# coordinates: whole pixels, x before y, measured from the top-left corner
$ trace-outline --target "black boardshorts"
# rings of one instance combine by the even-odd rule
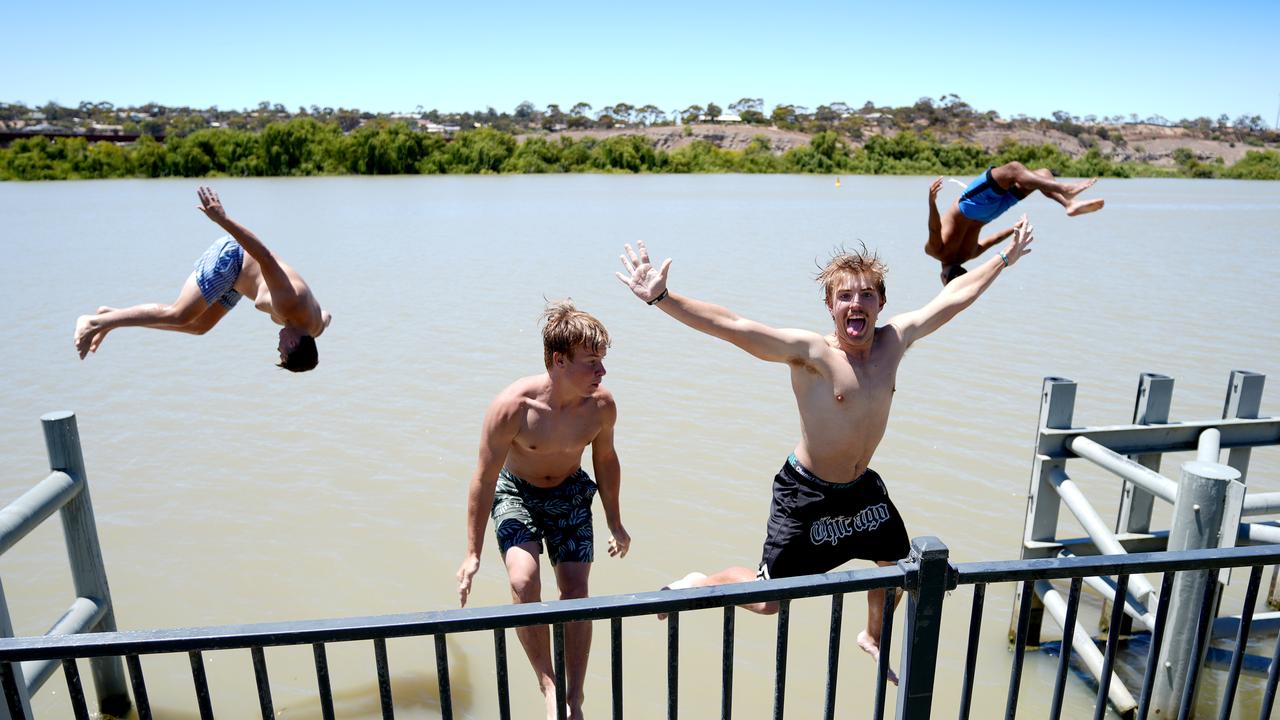
[[[824,481],[802,466],[793,453],[775,476],[770,514],[758,577],[764,579],[826,573],[852,559],[890,562],[906,557],[911,549],[904,524],[879,475],[869,468],[853,482],[841,484]]]

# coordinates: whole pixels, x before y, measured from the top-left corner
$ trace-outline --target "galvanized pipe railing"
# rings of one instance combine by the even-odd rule
[[[1050,479],[1062,500],[1081,524],[1102,553],[1113,555],[1124,554],[1127,552],[1117,539],[1114,533],[1101,518],[1078,487],[1063,470],[1056,469],[1050,474]],[[1143,603],[1149,602],[1155,590],[1141,575],[1132,579],[1135,593]]]
[[[1087,437],[1076,436],[1069,439],[1066,444],[1069,449],[1081,458],[1086,459],[1147,491],[1147,492],[1172,504],[1176,498],[1177,486],[1176,482],[1110,449]]]
[[[76,421],[73,412],[55,412],[41,417],[51,472],[32,488],[0,511],[0,555],[8,550],[56,511],[60,514],[76,598],[47,633],[52,636],[98,630],[111,631],[116,629],[107,579],[99,543]],[[103,657],[93,660],[91,667],[99,710],[107,714],[122,716],[128,712],[130,702],[120,659]],[[40,688],[56,669],[57,659],[30,660],[7,670],[6,675],[19,689],[4,709],[0,707],[0,716],[29,712],[28,696]],[[12,636],[13,630],[3,592],[0,587],[0,637]],[[77,676],[69,689],[72,695],[81,693]]]

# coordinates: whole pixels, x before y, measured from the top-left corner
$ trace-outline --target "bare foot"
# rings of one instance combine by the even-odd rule
[[[857,643],[864,652],[867,652],[878,665],[880,657],[880,648],[877,640],[872,639],[866,631],[862,629],[857,636]],[[898,678],[895,672],[891,668],[887,668],[887,680],[894,685],[898,686]]]
[[[95,349],[101,341],[98,336],[94,315],[82,315],[77,318],[74,336],[74,342],[80,358],[84,359],[88,353]]]
[[[1062,193],[1066,198],[1073,198],[1077,195],[1093,186],[1097,182],[1097,177],[1064,186]]]
[[[662,587],[661,590],[687,589],[698,586],[698,583],[707,578],[706,574],[695,571],[689,573],[681,579],[672,582]],[[659,613],[657,619],[664,622],[667,617],[667,613]]]
[[[1067,215],[1072,217],[1091,213],[1102,209],[1105,203],[1103,199],[1099,198],[1086,201],[1073,201],[1067,206],[1066,211]]]

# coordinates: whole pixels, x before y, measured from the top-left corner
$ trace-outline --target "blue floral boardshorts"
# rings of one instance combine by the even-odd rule
[[[509,548],[528,542],[538,543],[540,552],[544,541],[552,566],[562,562],[593,562],[593,534],[591,504],[598,487],[582,468],[553,488],[539,488],[513,475],[504,466],[499,475],[491,515],[493,519],[499,548],[504,555]]]

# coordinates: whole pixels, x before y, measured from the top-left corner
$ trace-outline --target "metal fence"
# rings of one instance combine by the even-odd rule
[[[501,718],[510,718],[505,631],[518,626],[552,625],[557,690],[564,694],[564,625],[578,620],[610,621],[612,717],[622,718],[624,689],[622,623],[627,618],[667,613],[667,718],[678,718],[680,690],[679,642],[681,613],[718,608],[724,612],[721,718],[733,717],[734,606],[749,603],[778,601],[773,718],[784,717],[791,600],[829,595],[831,607],[824,718],[837,716],[836,688],[844,595],[894,587],[908,593],[902,626],[901,684],[897,694],[896,718],[928,718],[934,706],[959,707],[962,720],[969,717],[985,591],[990,583],[1019,583],[1023,588],[1005,717],[1016,716],[1033,583],[1069,579],[1068,619],[1049,717],[1060,717],[1082,577],[1114,575],[1122,594],[1130,573],[1163,573],[1166,591],[1178,573],[1211,573],[1222,568],[1251,567],[1235,652],[1226,679],[1221,718],[1230,714],[1263,567],[1280,562],[1280,546],[1270,545],[1215,550],[951,564],[943,542],[929,537],[914,540],[911,557],[892,567],[721,586],[529,604],[373,617],[188,629],[97,633],[0,640],[0,676],[10,713],[16,718],[31,717],[22,703],[15,666],[26,661],[60,662],[76,718],[90,717],[78,671],[78,658],[125,657],[139,719],[152,718],[142,657],[186,652],[190,660],[193,700],[201,718],[213,718],[212,702],[204,670],[203,652],[234,649],[249,649],[262,718],[273,718],[274,712],[265,648],[312,645],[317,691],[323,718],[335,717],[325,646],[331,642],[372,642],[383,717],[395,717],[385,642],[390,638],[431,637],[434,643],[441,717],[453,718],[447,635],[468,632],[493,632],[495,649],[494,686]],[[934,683],[941,620],[949,590],[961,585],[974,585],[963,686],[959,700],[935,703]],[[888,592],[873,717],[885,716],[885,688],[894,622],[893,593]],[[1167,614],[1167,603],[1161,600],[1138,718],[1145,718]],[[1107,667],[1097,691],[1094,717],[1101,718],[1107,710],[1108,678],[1121,638],[1113,621],[1105,652]],[[1278,642],[1271,661],[1260,718],[1269,718],[1274,701],[1280,646]],[[1188,717],[1202,670],[1194,663],[1188,670],[1180,717]],[[1206,594],[1200,612],[1202,626],[1213,616],[1212,598]]]

